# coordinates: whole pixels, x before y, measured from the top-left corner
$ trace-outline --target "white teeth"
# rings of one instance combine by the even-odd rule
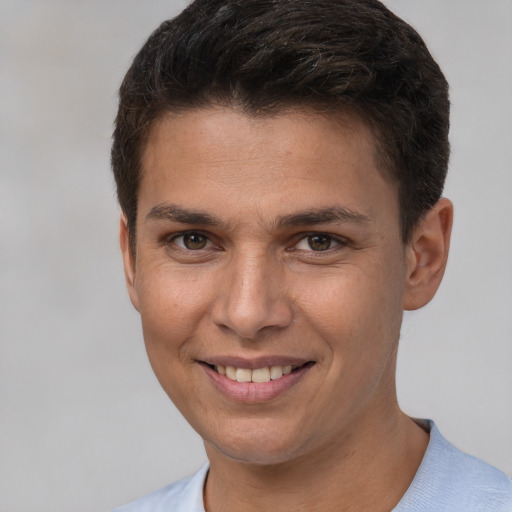
[[[272,366],[270,369],[270,378],[273,380],[275,380],[283,376],[283,367],[279,366]]]
[[[236,380],[236,368],[230,366],[226,366],[226,375],[229,379],[233,380]]]
[[[268,382],[271,380],[276,380],[300,367],[298,366],[287,365],[283,366],[277,366],[258,368],[253,370],[229,366],[217,365],[216,369],[218,373],[225,376],[231,380],[241,382],[246,382],[263,383]]]
[[[237,368],[236,371],[235,375],[236,381],[241,382],[251,382],[251,373],[252,373],[250,369]]]
[[[269,368],[260,368],[252,371],[252,382],[262,383],[267,382],[271,380]]]

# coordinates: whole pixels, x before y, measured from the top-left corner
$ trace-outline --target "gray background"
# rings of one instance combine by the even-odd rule
[[[1,0],[0,9],[0,511],[100,511],[118,505],[193,471],[205,460],[201,443],[161,391],[146,360],[138,319],[126,297],[117,242],[118,213],[109,168],[109,148],[118,84],[131,59],[151,30],[182,7],[182,1],[95,0]],[[451,172],[445,193],[455,201],[456,215],[452,252],[445,280],[435,301],[424,310],[406,316],[399,359],[398,382],[401,405],[412,415],[435,418],[444,434],[461,447],[512,474],[512,228],[512,99],[512,0],[388,0],[388,4],[421,31],[451,82],[453,107]]]

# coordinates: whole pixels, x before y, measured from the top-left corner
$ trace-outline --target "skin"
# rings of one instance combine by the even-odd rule
[[[452,204],[444,198],[425,215],[406,244],[401,239],[396,185],[377,168],[373,137],[360,121],[346,117],[331,119],[296,110],[257,119],[228,107],[214,107],[162,118],[152,129],[143,158],[143,176],[139,193],[136,254],[131,254],[125,218],[121,220],[120,235],[128,290],[134,307],[140,312],[149,360],[164,390],[204,440],[211,467],[204,495],[207,512],[234,510],[385,511],[395,506],[413,479],[428,442],[428,434],[398,409],[395,380],[396,355],[403,309],[418,309],[434,296],[446,266],[452,217]],[[267,401],[242,392],[235,399],[216,388],[204,363],[220,358],[238,357],[245,364],[262,357],[315,362],[294,384]],[[335,211],[336,219],[312,218],[311,212]]]

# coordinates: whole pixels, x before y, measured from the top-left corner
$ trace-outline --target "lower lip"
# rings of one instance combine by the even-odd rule
[[[220,374],[205,364],[200,364],[212,383],[223,395],[236,402],[248,404],[259,404],[270,401],[280,395],[299,382],[315,364],[307,364],[288,374],[278,379],[263,383],[243,382],[234,381]]]

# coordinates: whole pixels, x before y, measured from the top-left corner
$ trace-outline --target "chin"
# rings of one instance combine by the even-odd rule
[[[264,465],[272,465],[284,463],[298,456],[306,442],[303,434],[299,439],[300,428],[295,435],[287,429],[283,429],[262,425],[258,422],[254,422],[246,428],[226,429],[221,436],[209,437],[204,437],[207,450],[209,457],[211,453],[210,449],[235,461],[249,464]]]

